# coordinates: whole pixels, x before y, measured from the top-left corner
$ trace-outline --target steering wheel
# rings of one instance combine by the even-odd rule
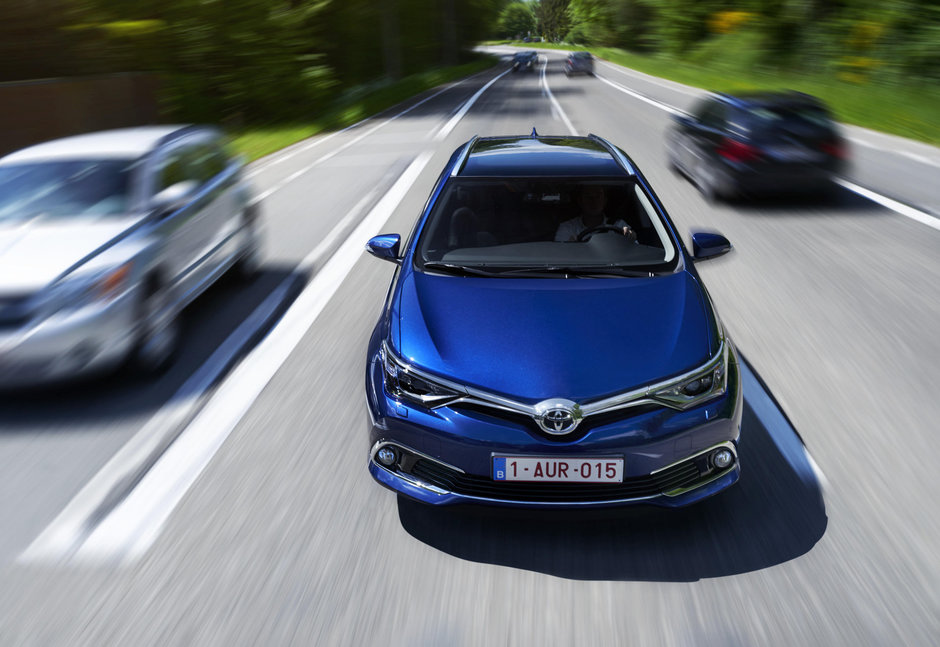
[[[624,228],[613,225],[604,224],[589,228],[582,231],[576,236],[576,241],[582,242],[597,233],[610,232],[622,233]]]

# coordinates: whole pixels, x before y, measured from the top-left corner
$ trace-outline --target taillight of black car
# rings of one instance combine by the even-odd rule
[[[826,141],[821,144],[820,149],[823,153],[840,160],[845,160],[848,156],[847,148],[844,141],[838,138]]]
[[[744,163],[754,161],[761,157],[761,153],[760,149],[752,145],[733,139],[725,137],[717,149],[716,153],[731,162],[738,163]]]

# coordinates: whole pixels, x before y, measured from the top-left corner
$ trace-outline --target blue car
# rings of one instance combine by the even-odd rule
[[[370,473],[381,485],[426,504],[476,503],[528,507],[612,506],[639,503],[676,507],[694,503],[732,486],[740,477],[737,446],[743,405],[737,355],[693,264],[729,252],[729,240],[714,232],[693,232],[691,255],[646,179],[625,153],[600,137],[542,137],[534,131],[531,136],[474,138],[454,152],[406,244],[397,233],[377,236],[368,243],[367,251],[398,266],[367,351],[366,392],[370,421]]]

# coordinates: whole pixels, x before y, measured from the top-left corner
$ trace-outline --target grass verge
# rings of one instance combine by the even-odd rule
[[[321,116],[310,121],[249,126],[237,130],[232,134],[231,141],[233,152],[243,155],[248,161],[252,161],[323,131],[346,127],[385,110],[407,99],[441,85],[473,74],[491,67],[499,61],[497,57],[483,57],[459,66],[435,69],[409,76],[393,83],[383,82],[355,87],[344,92],[330,109]]]
[[[937,117],[940,104],[940,87],[925,84],[889,85],[847,82],[829,75],[798,75],[744,67],[728,60],[697,63],[679,60],[672,57],[642,55],[615,48],[587,48],[570,44],[530,43],[501,41],[492,44],[504,44],[527,48],[569,50],[588,49],[600,58],[651,75],[718,92],[731,92],[762,89],[792,89],[814,95],[827,103],[839,121],[934,144],[940,144],[940,121]]]

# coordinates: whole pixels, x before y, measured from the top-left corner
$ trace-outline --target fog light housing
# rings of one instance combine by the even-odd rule
[[[397,460],[397,452],[391,447],[387,446],[380,448],[376,454],[376,457],[380,463],[388,467],[392,466]]]
[[[727,449],[720,449],[714,452],[713,452],[711,457],[712,463],[717,469],[724,469],[730,466],[734,461],[734,455]]]

